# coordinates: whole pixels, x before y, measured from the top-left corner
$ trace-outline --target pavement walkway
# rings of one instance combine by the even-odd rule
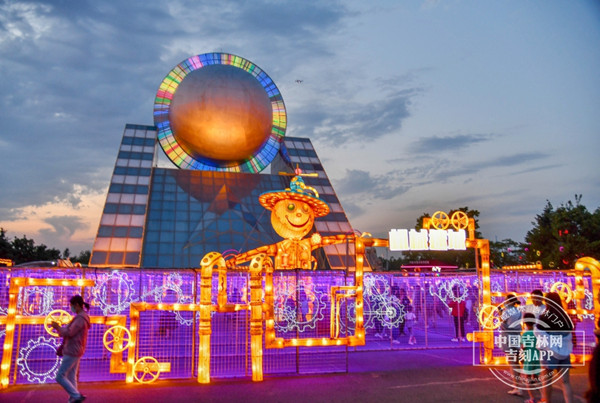
[[[178,380],[159,380],[149,385],[127,384],[123,381],[111,382],[83,383],[80,389],[88,398],[85,402],[116,402],[120,403],[135,402],[299,402],[304,403],[323,402],[522,402],[526,398],[507,395],[509,388],[493,376],[487,368],[472,366],[471,349],[437,349],[353,352],[349,356],[348,374],[266,376],[263,382],[253,382],[247,378],[214,380],[210,385],[198,385],[194,379]],[[67,394],[57,384],[11,386],[0,393],[0,402],[67,402]],[[571,370],[571,381],[576,398],[574,402],[584,402],[583,395],[588,386],[587,367],[578,367]],[[563,402],[560,383],[554,386],[553,402]]]

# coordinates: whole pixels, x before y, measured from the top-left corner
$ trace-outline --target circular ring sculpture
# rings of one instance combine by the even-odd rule
[[[484,305],[479,312],[479,322],[482,326],[484,328],[488,330],[495,330],[501,325],[501,321],[500,314],[497,307],[492,305]]]
[[[54,337],[59,337],[59,335],[55,329],[49,326],[52,322],[56,322],[63,326],[67,324],[72,320],[72,316],[68,312],[64,310],[54,310],[49,312],[44,321],[44,327],[48,334]]]
[[[139,359],[134,365],[134,377],[138,382],[143,383],[151,383],[158,379],[160,372],[160,367],[158,362],[154,357],[146,356]]]
[[[103,343],[106,349],[113,353],[118,353],[128,349],[131,338],[131,335],[128,329],[120,325],[116,325],[109,328],[104,334],[103,339]]]
[[[466,213],[462,211],[457,211],[452,214],[450,221],[453,227],[457,230],[465,229],[468,227],[469,219]]]
[[[436,229],[444,230],[447,229],[450,223],[450,220],[446,212],[438,211],[432,215],[431,220],[431,225]]]
[[[573,298],[573,292],[569,285],[563,282],[557,282],[552,285],[552,286],[550,290],[551,292],[555,292],[559,294],[561,298],[565,303],[569,303]]]
[[[154,121],[158,131],[158,140],[167,157],[178,167],[187,169],[255,173],[262,171],[278,153],[287,125],[286,111],[282,96],[272,79],[255,64],[241,57],[226,53],[207,53],[187,58],[169,72],[158,89],[154,105]]]

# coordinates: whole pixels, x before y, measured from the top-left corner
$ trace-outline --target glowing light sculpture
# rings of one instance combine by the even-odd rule
[[[9,300],[6,316],[0,316],[0,324],[5,324],[6,332],[4,338],[2,360],[0,364],[0,386],[4,388],[8,387],[11,367],[14,342],[15,325],[43,325],[48,333],[52,334],[48,324],[52,321],[58,321],[63,324],[70,315],[65,311],[53,311],[45,316],[39,316],[17,315],[18,298],[21,293],[21,288],[26,287],[54,286],[75,287],[81,288],[82,295],[86,287],[94,286],[95,282],[90,279],[67,279],[14,277],[10,278],[8,298]],[[90,320],[92,324],[116,325],[118,324],[123,325],[126,319],[124,316],[103,317],[94,316],[90,316]],[[112,356],[111,361],[111,368],[118,365],[118,359]],[[47,342],[37,339],[42,343],[54,345],[56,342]],[[34,344],[27,347],[35,347],[35,340]],[[28,354],[26,350],[24,354]]]
[[[257,173],[264,169],[276,156],[287,126],[286,111],[282,96],[272,79],[255,64],[239,56],[226,53],[207,53],[187,58],[169,72],[158,88],[154,105],[154,121],[158,131],[158,140],[167,157],[178,167],[189,169]],[[239,144],[236,149],[226,146],[233,142]],[[246,147],[243,153],[238,150]]]
[[[60,364],[60,358],[55,355],[60,342],[55,338],[47,339],[41,336],[36,339],[32,339],[28,340],[27,345],[19,350],[19,356],[17,360],[17,365],[19,372],[27,378],[29,382],[38,383],[45,383],[50,380],[54,381]],[[53,351],[55,359],[51,364],[47,370],[37,368],[33,368],[31,364],[28,360],[30,356],[35,350],[41,348],[49,348]]]
[[[363,323],[363,271],[365,246],[388,246],[388,240],[377,239],[353,235],[339,235],[322,237],[316,232],[309,238],[304,238],[312,228],[315,217],[326,215],[329,211],[328,205],[319,198],[316,190],[304,184],[300,170],[290,182],[290,188],[280,191],[264,193],[259,198],[260,203],[272,213],[271,219],[274,230],[285,239],[277,244],[268,245],[237,255],[226,262],[221,254],[214,252],[207,254],[201,261],[201,291],[199,336],[200,340],[198,378],[199,383],[210,383],[210,344],[211,322],[210,310],[225,311],[239,307],[227,303],[227,270],[244,270],[250,272],[250,323],[252,370],[252,381],[259,381],[263,380],[262,359],[263,313],[264,315],[264,341],[266,348],[279,348],[305,346],[316,346],[363,345],[365,341],[365,333]],[[354,242],[355,259],[354,286],[344,287],[344,298],[355,298],[355,307],[356,323],[354,335],[339,337],[339,315],[331,315],[336,319],[331,325],[331,338],[288,338],[277,337],[275,325],[275,294],[273,280],[274,270],[306,269],[314,269],[312,251],[325,246],[343,243],[348,241]],[[219,280],[217,306],[212,306],[212,274],[214,269],[218,270]],[[343,289],[335,288],[331,298],[335,310],[339,312],[339,299],[336,293]],[[264,276],[264,304],[262,300],[263,293],[262,286]],[[248,262],[248,266],[241,265]]]

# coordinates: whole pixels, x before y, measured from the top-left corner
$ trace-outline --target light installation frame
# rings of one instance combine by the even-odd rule
[[[203,329],[197,328],[199,335],[205,335],[210,338],[210,321],[217,321],[218,315],[211,315],[216,312],[231,312],[248,311],[253,314],[251,319],[255,326],[250,330],[256,333],[252,335],[255,342],[254,353],[258,353],[252,355],[253,370],[257,369],[252,375],[260,373],[258,371],[261,367],[262,362],[260,354],[262,351],[260,340],[266,341],[265,332],[262,330],[265,325],[265,319],[262,314],[271,309],[262,299],[263,294],[266,290],[264,285],[262,284],[265,280],[265,272],[268,270],[266,266],[272,264],[269,259],[265,259],[261,264],[257,259],[253,263],[260,263],[256,268],[262,267],[262,270],[254,270],[254,277],[250,283],[251,290],[254,294],[251,299],[249,294],[249,303],[241,304],[229,303],[227,300],[227,275],[237,271],[230,268],[225,268],[222,261],[217,262],[215,258],[213,261],[213,268],[220,266],[223,268],[216,273],[212,273],[218,275],[219,279],[218,284],[215,278],[211,276],[212,280],[211,282],[207,276],[203,282],[205,286],[203,298],[200,304],[164,304],[160,307],[158,304],[149,302],[144,304],[141,310],[146,311],[156,310],[159,311],[204,311],[205,315],[204,324],[209,325]],[[600,304],[595,304],[589,307],[583,307],[584,300],[582,298],[589,294],[597,294],[600,287],[600,263],[592,258],[585,257],[578,260],[576,264],[575,269],[567,273],[560,273],[564,276],[558,278],[564,282],[571,277],[570,282],[571,286],[576,304],[576,308],[567,310],[567,314],[574,315],[594,314],[600,318]],[[333,301],[333,294],[338,303],[332,301],[331,308],[330,337],[324,340],[333,339],[339,337],[343,331],[342,323],[340,323],[339,317],[336,313],[339,309],[339,303],[345,300],[351,300],[355,298],[353,286],[332,285],[335,283],[328,282],[331,286],[330,291]],[[81,285],[81,279],[65,280],[58,278],[49,279],[43,278],[29,278],[22,275],[13,278],[22,287],[33,287],[45,284],[56,287],[69,286],[73,287]],[[106,326],[110,326],[119,325],[124,326],[129,316],[131,319],[131,323],[136,326],[139,333],[142,330],[136,323],[135,317],[136,307],[132,307],[129,314],[114,316],[90,316],[91,321],[94,325],[98,324]],[[529,293],[532,288],[529,284],[523,288],[519,288],[519,277],[514,280],[513,286],[516,285],[517,289],[511,289],[509,285],[505,285],[506,289],[491,289],[487,290],[490,297],[497,298],[504,296],[509,292],[515,292],[518,297],[529,297]],[[110,372],[106,372],[106,375],[118,373],[126,375],[128,374],[127,362],[128,354],[124,360],[122,352],[115,352],[110,357]],[[12,325],[42,325],[44,321],[45,317],[41,316],[35,316],[15,315]],[[494,334],[493,329],[484,327],[483,330],[473,332],[468,334],[471,341],[480,342],[484,342],[487,337]],[[156,370],[160,372],[168,372],[172,358],[170,357],[165,362],[159,363],[149,363],[145,365],[152,371]],[[576,364],[589,359],[589,349],[582,352],[574,352],[571,356],[572,363]],[[504,357],[498,357],[490,356],[487,362],[481,357],[481,363],[498,365],[502,364]],[[313,337],[310,346],[312,348],[320,346],[323,339],[320,337]],[[200,289],[201,280],[199,272],[195,274],[194,279],[197,289]],[[0,325],[6,325],[8,316],[6,311],[0,317]],[[401,278],[397,273],[389,277],[389,285]],[[556,274],[556,271],[550,271],[544,274],[555,281],[558,279],[551,275]],[[200,347],[200,344],[193,344],[191,356],[198,357],[198,353],[194,353],[196,350],[196,346]],[[132,365],[134,374],[137,364],[134,360],[139,353],[134,352]],[[375,245],[368,245],[375,241],[366,237],[366,246],[382,246],[381,244]],[[212,332],[219,333],[218,323],[212,324]],[[537,276],[542,273],[538,271],[531,271],[525,275]],[[19,289],[13,287],[13,298],[18,298]],[[120,348],[130,348],[129,344],[126,346],[119,344],[115,351],[120,351]],[[238,273],[243,273],[253,269],[252,267],[246,267]],[[39,275],[40,272],[35,271],[28,273],[32,277]],[[308,348],[308,341],[300,341],[300,338],[296,342],[299,346],[304,342]],[[348,273],[344,276],[348,281],[353,275],[353,273]],[[185,376],[194,376],[194,365],[191,372]],[[484,286],[479,276],[478,283],[479,287]],[[209,358],[205,351],[199,357]],[[173,364],[175,365],[171,371],[177,372],[177,364]],[[294,347],[293,343],[290,339],[288,347]],[[211,300],[211,293],[213,297],[217,297],[217,301]],[[493,275],[497,275],[503,271],[495,271]],[[13,361],[11,365],[18,365],[18,361]],[[368,287],[368,281],[364,280],[365,287]],[[205,348],[210,346],[210,344],[202,344]],[[197,372],[205,376],[210,373],[205,373]],[[113,378],[101,378],[104,380],[115,379]],[[19,308],[15,306],[16,312],[19,312]],[[482,240],[474,240],[475,244]],[[14,340],[15,345],[18,345],[18,341]],[[259,381],[260,377],[252,378]],[[517,271],[518,275],[524,271]],[[137,342],[134,346],[141,346]],[[264,358],[269,358],[267,353]],[[385,240],[379,240],[384,244]],[[7,281],[7,287],[11,282]],[[8,300],[10,296],[5,294]],[[12,328],[16,334],[16,328]],[[247,338],[245,343],[250,342]],[[279,346],[273,346],[274,347],[276,350]],[[245,354],[251,353],[248,350]],[[38,269],[43,272],[43,268]],[[278,284],[273,284],[274,288]],[[135,337],[140,337],[140,333]],[[80,275],[85,276],[84,272]],[[591,278],[586,279],[587,275]],[[4,349],[8,348],[5,344]],[[210,364],[211,363],[207,363],[207,368]],[[442,278],[441,281],[447,281]],[[156,350],[151,350],[150,355],[151,353]],[[207,274],[206,270],[203,274]],[[218,289],[218,293],[214,290]],[[245,297],[242,301],[246,301]],[[490,307],[494,307],[493,303]],[[7,327],[11,330],[11,326]],[[268,373],[272,373],[269,369]],[[206,383],[206,381],[199,383]]]
[[[4,340],[2,360],[0,364],[0,388],[6,388],[9,383],[9,376],[11,367],[14,338],[15,325],[20,324],[44,324],[46,316],[28,316],[16,315],[18,298],[19,292],[22,287],[31,286],[62,286],[81,287],[83,292],[84,288],[95,285],[94,280],[88,279],[76,279],[72,280],[64,279],[33,278],[17,277],[13,277],[10,279],[9,292],[9,301],[7,315],[2,318],[6,326],[6,332]],[[100,317],[103,319],[99,322],[96,317],[91,323],[106,323],[106,317]]]
[[[154,121],[158,131],[157,137],[162,149],[170,160],[179,168],[199,170],[251,173],[258,173],[268,166],[277,154],[286,131],[287,123],[286,108],[280,92],[272,79],[261,69],[257,65],[242,57],[227,53],[205,53],[188,58],[180,63],[168,73],[161,83],[156,95],[154,105]],[[262,86],[270,100],[272,111],[272,120],[271,133],[261,148],[250,157],[238,163],[225,166],[210,164],[205,161],[197,159],[187,153],[178,143],[173,133],[169,116],[169,112],[174,94],[181,83],[189,73],[209,65],[228,65],[242,69],[254,77]]]

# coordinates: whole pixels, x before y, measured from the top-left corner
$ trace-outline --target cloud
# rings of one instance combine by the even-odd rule
[[[229,44],[243,55],[259,55],[273,66],[309,63],[305,54],[295,54],[292,49],[297,45],[305,52],[312,50],[321,55],[329,53],[324,35],[337,32],[351,12],[338,2],[252,2],[222,3],[187,1],[160,3],[139,1],[123,2],[14,2],[0,4],[0,51],[3,56],[3,77],[0,88],[4,95],[0,100],[0,118],[3,122],[2,161],[4,191],[0,197],[0,219],[10,219],[9,210],[29,205],[42,205],[66,199],[77,205],[77,200],[72,195],[76,186],[84,186],[93,192],[106,190],[125,123],[152,124],[152,102],[159,83],[175,64],[195,54],[212,51]]]
[[[547,164],[549,165],[544,165],[536,167],[534,167],[515,172],[512,174],[515,175],[529,173],[551,169],[558,168],[564,165],[560,164]]]
[[[45,219],[44,221],[52,227],[51,229],[41,229],[40,232],[44,238],[70,238],[74,234],[76,230],[83,229],[87,226],[78,216],[53,216]]]
[[[303,105],[297,114],[298,120],[296,130],[304,136],[320,140],[330,145],[342,145],[346,143],[370,141],[399,131],[405,119],[410,118],[410,108],[414,97],[424,91],[417,87],[413,88],[397,90],[387,97],[373,102],[363,102],[341,101],[325,104],[321,102]]]
[[[528,153],[521,153],[497,157],[497,158],[486,161],[482,161],[465,165],[466,169],[470,170],[478,168],[485,169],[483,168],[500,167],[512,167],[512,166],[530,163],[530,162],[547,158],[549,155],[545,153],[537,152],[530,152]]]
[[[461,135],[441,137],[437,136],[423,137],[411,144],[408,148],[411,152],[418,153],[438,153],[444,151],[451,151],[464,149],[475,144],[490,141],[494,137],[490,134],[469,134],[467,135]]]
[[[368,172],[360,170],[348,170],[347,168],[345,177],[335,182],[335,187],[339,193],[349,197],[360,195],[363,199],[365,196],[385,200],[390,199],[404,193],[408,190],[407,186],[397,184],[397,172],[392,172],[382,175],[373,176]]]
[[[349,201],[344,200],[343,205],[344,210],[347,215],[348,216],[357,217],[363,215],[368,210],[359,204]]]
[[[456,177],[474,175],[484,170],[491,168],[498,168],[515,167],[521,165],[525,165],[535,161],[547,158],[549,154],[538,152],[532,152],[530,153],[521,153],[510,155],[500,156],[496,158],[482,161],[475,161],[463,164],[459,161],[448,162],[445,168],[434,171],[431,179],[436,182],[445,183]]]

